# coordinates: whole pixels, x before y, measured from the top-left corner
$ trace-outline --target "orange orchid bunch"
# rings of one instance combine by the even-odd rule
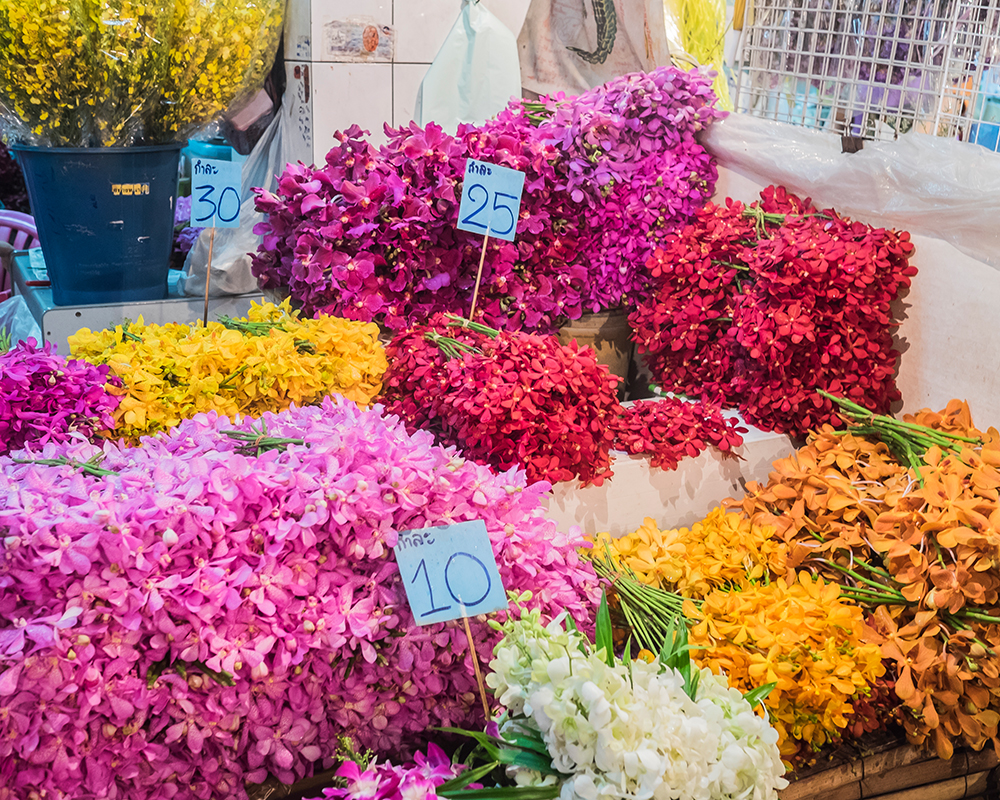
[[[768,584],[746,584],[736,589],[713,589],[700,604],[687,601],[683,614],[694,622],[689,635],[696,664],[727,675],[732,685],[744,692],[771,683],[776,685],[764,701],[778,735],[782,758],[790,764],[803,763],[825,744],[838,741],[854,715],[853,699],[869,695],[869,686],[885,673],[878,645],[867,643],[862,608],[841,596],[839,585],[801,571],[792,583],[780,578]]]
[[[884,418],[860,414],[848,416],[854,426],[845,434],[826,428],[793,457],[777,462],[767,487],[752,485],[739,507],[756,525],[774,524],[789,547],[788,569],[809,568],[841,583],[843,594],[867,609],[871,639],[880,645],[898,700],[894,712],[913,744],[932,744],[940,757],[949,758],[957,741],[979,750],[989,741],[1000,751],[1000,462],[1000,436],[994,428],[984,434],[973,426],[967,404],[955,400],[942,412],[924,411],[882,428]]]
[[[839,740],[842,730],[852,721],[854,700],[869,695],[868,687],[884,674],[878,646],[866,643],[862,608],[842,596],[839,584],[787,569],[788,546],[771,525],[760,525],[741,514],[718,508],[689,528],[661,531],[650,518],[637,531],[615,540],[604,534],[598,536],[594,567],[614,585],[614,595],[629,627],[642,644],[658,622],[651,618],[682,614],[691,624],[692,660],[728,676],[731,684],[744,692],[775,684],[764,702],[778,733],[782,756],[790,765],[807,762],[823,745]],[[686,598],[678,613],[680,597]]]

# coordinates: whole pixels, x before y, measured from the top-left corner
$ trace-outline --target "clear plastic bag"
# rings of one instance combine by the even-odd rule
[[[271,123],[243,164],[242,173],[240,223],[239,228],[224,228],[216,229],[212,255],[211,279],[209,293],[213,297],[248,293],[257,290],[257,281],[251,272],[251,253],[256,250],[261,240],[253,231],[254,226],[263,220],[264,215],[255,209],[253,187],[273,187],[275,176],[281,172],[285,164],[282,155],[281,118],[279,114]],[[185,259],[185,273],[180,284],[185,295],[204,296],[205,282],[211,233],[209,229],[204,229]]]
[[[39,325],[32,315],[26,302],[22,296],[18,295],[0,302],[0,329],[9,334],[12,346],[21,341],[27,341],[30,337],[40,343],[42,339],[42,333]]]
[[[0,5],[0,118],[8,136],[30,145],[72,147],[160,144],[182,140],[193,130],[251,98],[263,84],[274,58],[282,28],[285,0],[151,0],[137,5],[129,0],[4,0]]]

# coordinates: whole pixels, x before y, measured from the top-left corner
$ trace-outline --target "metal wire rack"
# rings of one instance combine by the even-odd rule
[[[762,117],[850,136],[886,140],[912,130],[974,142],[997,152],[1000,129],[1000,0],[757,0],[747,2],[747,16],[738,48],[736,110]]]

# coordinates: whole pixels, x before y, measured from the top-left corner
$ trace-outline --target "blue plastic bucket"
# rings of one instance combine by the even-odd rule
[[[23,172],[56,305],[80,305],[163,299],[167,292],[167,281],[173,233],[179,158],[183,143],[146,147],[81,148],[44,148],[16,145],[10,146]]]

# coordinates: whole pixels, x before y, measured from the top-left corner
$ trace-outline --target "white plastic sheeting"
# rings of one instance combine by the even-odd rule
[[[821,207],[830,207],[859,220],[897,227],[918,234],[943,239],[973,258],[1000,269],[1000,155],[968,143],[911,132],[892,142],[866,142],[859,153],[842,153],[841,137],[737,113],[712,125],[703,142],[718,159],[719,165],[764,185],[781,184],[794,193],[811,197]]]
[[[466,0],[459,16],[427,72],[418,91],[414,113],[415,119],[422,127],[433,121],[453,135],[460,123],[482,123],[502,110],[513,97],[520,96],[521,82],[516,38],[510,29],[477,0]]]

